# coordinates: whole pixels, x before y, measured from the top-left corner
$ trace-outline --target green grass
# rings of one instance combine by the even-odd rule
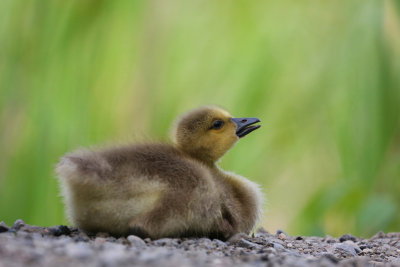
[[[230,1],[98,1],[2,0],[0,5],[0,219],[10,224],[19,217],[32,224],[47,225],[66,223],[53,167],[63,154],[78,147],[130,142],[146,139],[166,140],[171,122],[181,113],[203,104],[216,104],[226,108],[235,116],[256,116],[262,120],[262,128],[239,142],[221,161],[222,167],[239,173],[261,184],[267,199],[262,225],[270,231],[282,228],[291,234],[339,235],[348,232],[367,237],[380,230],[399,231],[400,215],[400,1]]]

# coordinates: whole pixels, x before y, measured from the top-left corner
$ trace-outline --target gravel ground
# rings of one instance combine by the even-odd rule
[[[27,225],[21,220],[17,220],[11,228],[0,222],[0,267],[27,266],[126,266],[130,265],[151,266],[262,266],[400,266],[400,233],[378,233],[370,239],[357,238],[351,235],[344,235],[338,239],[328,236],[323,238],[319,237],[289,236],[282,231],[271,234],[261,228],[252,238],[239,234],[227,243],[216,239],[212,240],[205,238],[196,239],[192,238],[165,238],[157,240],[143,239],[132,235],[127,237],[116,238],[104,233],[89,235],[75,228],[64,226],[42,227]]]

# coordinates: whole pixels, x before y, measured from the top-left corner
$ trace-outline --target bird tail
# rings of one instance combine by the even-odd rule
[[[75,152],[68,154],[61,158],[60,162],[56,165],[56,172],[58,175],[59,179],[74,183],[85,184],[83,183],[97,182],[103,178],[111,169],[111,167],[104,158],[89,150],[80,150]]]

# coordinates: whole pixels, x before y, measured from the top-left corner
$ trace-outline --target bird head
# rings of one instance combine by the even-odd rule
[[[175,129],[174,140],[175,144],[183,151],[193,157],[198,159],[207,164],[212,164],[220,158],[241,138],[260,127],[260,125],[253,125],[261,120],[257,118],[234,118],[226,111],[220,108],[211,106],[206,106],[195,109],[183,115],[178,121]]]

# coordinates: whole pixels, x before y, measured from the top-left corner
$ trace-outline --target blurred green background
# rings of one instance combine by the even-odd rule
[[[0,0],[0,219],[11,225],[18,217],[29,223],[44,226],[67,223],[53,168],[63,154],[78,147],[126,143],[145,139],[166,140],[170,124],[178,115],[199,105],[216,104],[227,109],[235,116],[252,116],[262,119],[262,128],[239,142],[219,163],[223,168],[237,172],[261,184],[267,198],[262,226],[272,232],[279,228],[293,235],[340,235],[347,232],[367,237],[380,230],[400,232],[400,1],[353,0],[331,1],[200,1]]]

